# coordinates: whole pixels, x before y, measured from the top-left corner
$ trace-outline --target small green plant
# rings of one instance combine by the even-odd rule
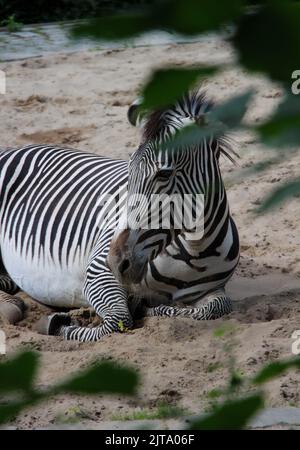
[[[90,420],[95,418],[85,410],[78,406],[74,406],[59,414],[55,419],[55,423],[60,424],[58,423],[65,424],[74,424],[79,422],[83,420],[83,419],[87,419]]]
[[[23,28],[23,24],[20,22],[16,21],[14,13],[6,19],[1,22],[1,25],[5,26],[9,32],[15,32],[19,31]]]
[[[124,324],[122,320],[121,319],[118,323],[118,328],[119,332],[124,333],[125,333],[129,330],[128,328],[124,326]]]
[[[212,373],[223,367],[223,364],[220,362],[212,362],[214,363],[209,363],[206,370],[207,370],[208,373]]]

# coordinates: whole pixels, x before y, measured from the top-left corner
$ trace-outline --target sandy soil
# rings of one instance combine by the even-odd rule
[[[95,343],[64,342],[60,338],[39,336],[33,329],[38,317],[50,311],[23,295],[28,306],[26,318],[17,326],[6,326],[9,355],[24,347],[39,351],[42,363],[36,383],[41,387],[49,385],[84,367],[95,358],[114,358],[137,367],[143,376],[139,397],[135,400],[62,396],[25,412],[12,423],[17,427],[28,428],[46,426],[68,420],[78,420],[85,426],[93,427],[98,423],[145,408],[152,409],[162,402],[179,405],[192,412],[206,409],[209,405],[208,391],[223,386],[227,379],[230,355],[225,345],[231,344],[237,370],[246,375],[254,373],[263,363],[283,357],[291,356],[292,332],[300,327],[300,207],[299,198],[294,198],[269,215],[257,216],[254,212],[264,196],[278,185],[299,174],[300,154],[284,158],[280,164],[263,173],[246,175],[254,163],[273,155],[273,151],[262,147],[255,136],[242,132],[235,135],[236,148],[241,156],[240,167],[236,168],[226,161],[221,162],[232,211],[240,232],[242,254],[239,267],[229,286],[229,291],[235,301],[235,310],[229,317],[206,324],[185,319],[148,319],[126,334],[115,334]],[[8,93],[0,98],[1,148],[30,143],[60,143],[100,154],[126,158],[137,146],[139,139],[138,132],[126,123],[126,110],[151,68],[163,64],[232,62],[234,55],[228,45],[211,38],[204,44],[186,44],[85,52],[69,55],[62,54],[9,63],[1,63],[0,68],[6,71]],[[205,83],[208,92],[216,100],[222,100],[251,86],[257,90],[246,120],[258,122],[268,115],[280,100],[281,92],[277,85],[272,85],[263,78],[246,76],[239,68],[232,67]],[[268,385],[268,406],[300,406],[299,373],[291,372]],[[215,330],[226,325],[227,332],[222,337],[215,337]],[[73,315],[82,320],[89,314],[84,311],[75,311]]]

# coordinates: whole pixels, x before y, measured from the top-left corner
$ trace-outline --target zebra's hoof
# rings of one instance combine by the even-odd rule
[[[24,318],[25,307],[25,303],[20,298],[12,296],[8,294],[2,294],[0,300],[1,300],[0,305],[0,317],[6,322],[10,324],[14,324],[20,321]]]
[[[60,330],[62,326],[69,326],[71,323],[71,319],[69,315],[65,313],[55,313],[49,316],[44,316],[38,321],[36,325],[36,329],[40,334],[47,335],[58,335],[60,334]]]

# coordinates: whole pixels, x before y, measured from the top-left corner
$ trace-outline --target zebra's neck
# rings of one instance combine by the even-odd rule
[[[198,255],[204,252],[218,241],[217,237],[221,240],[227,232],[230,218],[229,204],[228,203],[225,189],[223,183],[219,190],[212,196],[206,196],[204,207],[204,216],[202,222],[198,224],[197,231],[181,233],[178,237],[180,243],[190,255]]]

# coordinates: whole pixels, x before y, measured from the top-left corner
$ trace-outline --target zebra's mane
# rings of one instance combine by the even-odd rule
[[[161,136],[167,128],[171,125],[175,117],[180,119],[187,118],[192,118],[196,120],[213,108],[214,104],[211,100],[208,99],[205,92],[197,90],[183,95],[182,98],[172,105],[166,108],[155,110],[149,114],[143,125],[143,137],[144,141],[152,140]],[[233,149],[229,138],[225,135],[214,139],[218,145],[220,152],[233,163],[236,164],[235,158],[239,158],[239,156]]]

